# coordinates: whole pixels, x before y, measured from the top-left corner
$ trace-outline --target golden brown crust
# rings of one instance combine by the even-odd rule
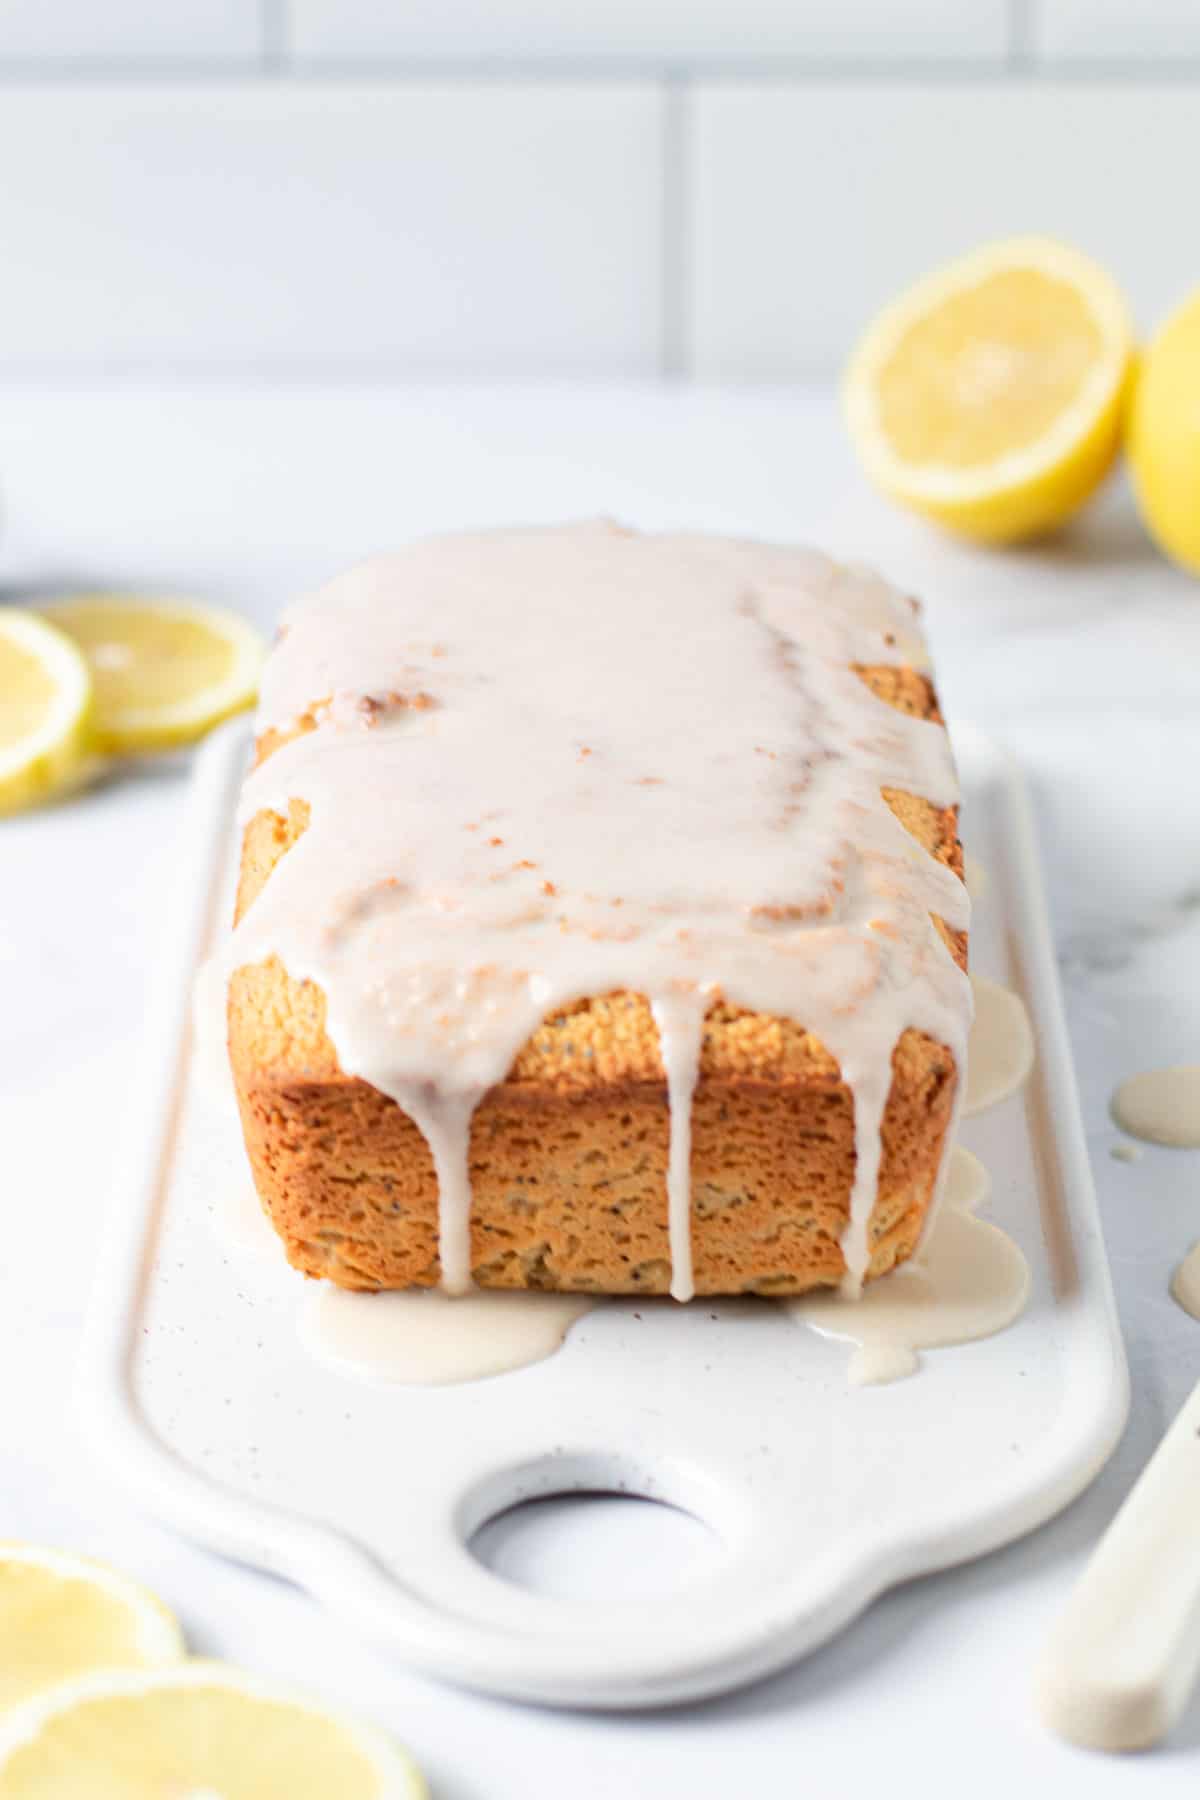
[[[508,1076],[478,1107],[471,1133],[473,1274],[480,1286],[665,1293],[670,1280],[666,1198],[669,1108],[656,1026],[644,996],[619,993],[585,999],[547,1019],[518,1054]],[[377,1089],[342,1072],[324,1026],[324,995],[312,983],[294,982],[275,958],[235,972],[229,994],[229,1049],[249,1156],[260,1196],[296,1267],[353,1288],[429,1285],[437,1282],[437,1187],[428,1147],[410,1119]],[[693,1114],[693,1250],[697,1293],[792,1293],[839,1280],[845,1268],[838,1243],[846,1223],[854,1165],[853,1100],[825,1046],[795,1022],[719,1003],[709,1012]],[[906,1030],[893,1055],[893,1083],[884,1119],[882,1164],[871,1227],[873,1276],[912,1253],[927,1209],[952,1108],[957,1074],[951,1051],[916,1032]],[[305,802],[292,800],[287,818],[262,811],[246,827],[237,902],[239,918],[309,822]],[[885,798],[906,829],[962,878],[956,810],[885,789]],[[858,671],[881,700],[915,716],[940,719],[932,684],[915,670],[886,667]],[[937,923],[957,960],[965,967],[966,937]],[[259,741],[260,761],[287,739],[270,732]],[[296,730],[315,728],[311,713]]]

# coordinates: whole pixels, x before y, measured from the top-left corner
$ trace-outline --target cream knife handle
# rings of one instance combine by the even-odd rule
[[[1200,1673],[1200,1389],[1197,1385],[1095,1551],[1047,1645],[1037,1672],[1036,1697],[1040,1715],[1053,1730],[1076,1744],[1109,1751],[1138,1749],[1159,1740],[1179,1717]]]

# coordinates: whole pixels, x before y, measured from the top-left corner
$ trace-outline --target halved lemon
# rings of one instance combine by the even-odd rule
[[[1200,293],[1198,289],[1182,303],[1156,332],[1144,351],[1129,410],[1126,445],[1133,485],[1144,523],[1162,550],[1182,566],[1200,575]]]
[[[70,638],[31,612],[0,607],[0,814],[9,813],[47,799],[72,785],[86,767],[91,739],[93,685],[88,665]]]
[[[0,1708],[8,1708],[51,1685],[100,1667],[145,1669],[178,1662],[186,1653],[178,1622],[151,1592],[103,1565],[56,1549],[16,1543],[0,1543]]]
[[[866,472],[888,495],[957,532],[981,541],[1008,542],[1036,535],[1061,523],[1090,496],[1113,464],[1119,445],[1122,407],[1133,356],[1132,328],[1123,296],[1103,268],[1069,247],[1038,237],[994,243],[929,275],[889,306],[869,327],[848,364],[843,395],[849,429]]]
[[[405,1752],[376,1730],[314,1708],[307,1700],[252,1675],[211,1662],[193,1661],[158,1670],[96,1672],[38,1695],[0,1721],[0,1800],[161,1800],[354,1800],[427,1800],[428,1791],[418,1769]]]
[[[190,743],[227,717],[254,704],[265,647],[259,633],[236,613],[176,600],[154,600],[111,594],[69,596],[40,608],[42,615],[71,637],[91,667],[96,697],[96,736],[99,749],[116,754],[142,752]]]

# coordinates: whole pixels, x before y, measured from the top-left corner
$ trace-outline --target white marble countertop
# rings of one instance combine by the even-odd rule
[[[1200,1055],[1200,585],[1169,569],[1148,547],[1119,486],[1056,547],[1001,555],[955,547],[881,504],[858,478],[825,390],[679,391],[645,388],[25,387],[0,393],[0,593],[15,601],[37,590],[126,583],[224,598],[268,624],[283,599],[354,557],[429,528],[608,512],[645,525],[683,524],[805,539],[880,566],[924,598],[946,705],[1007,738],[1033,776],[1086,1120],[1133,1374],[1134,1417],[1118,1454],[1089,1492],[1054,1523],[1000,1554],[897,1592],[796,1669],[724,1701],[643,1718],[551,1714],[452,1692],[406,1673],[287,1585],[205,1554],[140,1516],[82,1453],[69,1409],[70,1376],[175,853],[183,780],[174,763],[0,828],[0,1106],[6,1250],[0,1269],[0,1345],[8,1371],[0,1462],[3,1531],[99,1554],[149,1582],[179,1611],[195,1649],[273,1672],[374,1717],[415,1747],[441,1800],[704,1796],[868,1793],[911,1768],[927,1798],[1040,1794],[1194,1793],[1200,1769],[1200,1700],[1166,1749],[1131,1762],[1068,1751],[1045,1735],[1028,1704],[1031,1661],[1073,1575],[1200,1369],[1200,1330],[1166,1296],[1170,1268],[1200,1230],[1200,1154],[1149,1149],[1131,1165],[1112,1160],[1108,1093],[1128,1071]]]

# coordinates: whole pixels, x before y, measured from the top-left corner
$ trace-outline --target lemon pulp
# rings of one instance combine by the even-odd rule
[[[84,595],[53,602],[44,609],[45,616],[71,637],[90,665],[96,696],[96,732],[99,748],[116,753],[133,753],[191,742],[228,716],[254,703],[263,654],[262,640],[250,625],[233,613],[177,601],[150,601],[114,595]]]
[[[1132,345],[1124,302],[1104,271],[1067,247],[1036,239],[989,246],[928,276],[881,314],[864,336],[848,366],[844,396],[849,427],[864,467],[881,488],[903,503],[958,532],[987,541],[1012,541],[1058,525],[1090,495],[1115,459]]]
[[[13,812],[51,798],[74,784],[86,766],[91,744],[94,692],[88,664],[68,638],[34,614],[11,608],[0,608],[0,814]]]
[[[152,1593],[101,1565],[52,1549],[12,1544],[0,1546],[0,1709],[4,1709],[54,1683],[97,1667],[136,1668],[175,1662],[185,1654],[177,1622]]]
[[[75,1795],[92,1800],[183,1800],[183,1796],[217,1796],[223,1800],[428,1800],[425,1784],[408,1755],[375,1730],[323,1712],[255,1677],[213,1663],[193,1662],[158,1671],[103,1671],[53,1689],[26,1703],[0,1723],[0,1800],[59,1800]]]

